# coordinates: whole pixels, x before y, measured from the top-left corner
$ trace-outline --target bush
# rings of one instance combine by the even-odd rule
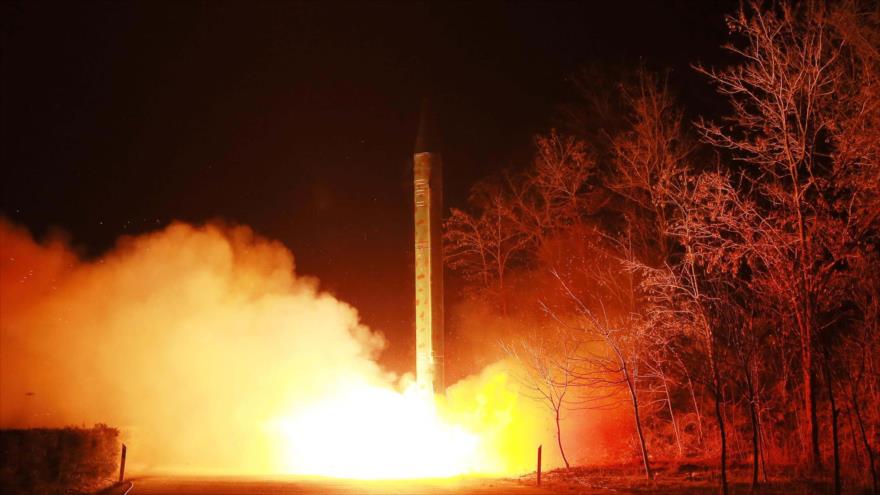
[[[119,457],[119,430],[100,424],[92,428],[34,429],[0,429],[0,492],[7,494],[31,494],[82,493],[92,491],[112,483],[117,472]]]

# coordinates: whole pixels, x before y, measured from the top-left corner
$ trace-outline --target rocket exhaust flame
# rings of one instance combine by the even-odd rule
[[[519,395],[507,364],[499,363],[448,388],[445,398],[421,395],[410,376],[396,377],[383,370],[375,360],[385,343],[381,335],[360,325],[355,309],[319,290],[316,280],[295,274],[292,254],[280,244],[257,237],[247,227],[193,226],[177,223],[151,234],[121,239],[116,248],[96,260],[82,261],[62,242],[35,243],[26,231],[0,220],[0,427],[58,426],[104,422],[121,428],[128,450],[127,471],[137,474],[150,471],[219,472],[230,474],[312,474],[359,478],[441,477],[462,474],[512,474],[533,470],[535,444],[552,442],[547,411]]]
[[[277,425],[288,441],[289,451],[285,457],[292,469],[311,474],[356,478],[445,477],[472,472],[478,455],[479,436],[459,426],[446,423],[440,416],[431,397],[423,395],[417,387],[411,387],[402,394],[390,389],[367,387],[355,387],[305,411],[295,421],[281,420]],[[356,418],[347,417],[353,407],[359,411]],[[322,424],[328,427],[315,429],[315,425]]]

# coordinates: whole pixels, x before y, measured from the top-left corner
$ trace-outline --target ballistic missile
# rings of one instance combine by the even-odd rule
[[[442,161],[429,103],[426,99],[423,103],[414,155],[414,228],[415,264],[415,320],[416,342],[416,384],[425,393],[444,393],[444,284],[442,242],[442,214],[443,210],[442,177]]]

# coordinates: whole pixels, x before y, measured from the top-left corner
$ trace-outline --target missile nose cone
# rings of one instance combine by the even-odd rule
[[[420,117],[419,126],[414,153],[439,152],[439,139],[435,117],[432,111],[430,99],[424,98],[422,101],[422,107]]]

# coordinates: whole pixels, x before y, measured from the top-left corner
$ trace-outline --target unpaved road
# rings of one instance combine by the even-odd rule
[[[134,478],[132,484],[126,483],[104,491],[100,495],[323,495],[425,495],[430,494],[449,495],[600,495],[642,494],[665,495],[713,495],[718,493],[718,487],[710,484],[697,485],[691,484],[666,484],[649,489],[644,487],[640,490],[621,488],[555,485],[551,487],[538,488],[517,480],[497,479],[422,480],[406,481],[359,481],[313,478],[280,477],[272,478],[242,477],[155,477]],[[761,488],[757,493],[764,495],[811,495],[815,493],[830,493],[830,489],[823,489],[818,485],[792,484],[780,484]],[[738,483],[731,487],[730,493],[734,495],[754,495],[748,483]]]
[[[420,495],[424,494],[457,495],[499,495],[503,494],[522,495],[547,495],[558,492],[549,491],[520,483],[514,480],[484,479],[393,481],[356,481],[324,479],[278,478],[198,477],[151,477],[135,479],[128,495],[310,495],[314,494],[339,495]],[[128,488],[128,482],[124,488]]]

